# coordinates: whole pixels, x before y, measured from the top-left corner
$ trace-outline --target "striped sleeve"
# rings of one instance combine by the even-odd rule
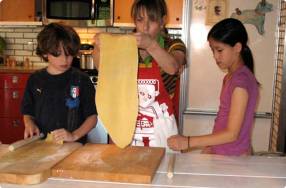
[[[178,80],[179,75],[175,74],[176,75],[170,75],[166,73],[161,69],[161,76],[163,80],[164,84],[165,87],[167,91],[171,97],[174,95],[176,84],[177,78]],[[186,48],[183,42],[179,39],[175,39],[165,38],[165,49],[170,53],[174,52],[175,51],[181,51],[186,54]]]

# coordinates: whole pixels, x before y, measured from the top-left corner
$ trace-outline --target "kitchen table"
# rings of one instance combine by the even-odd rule
[[[68,179],[50,178],[46,181],[40,184],[29,186],[24,185],[0,184],[0,188],[68,188],[72,187],[81,188],[145,188],[151,187],[162,188],[168,187],[177,188],[193,187],[218,188],[286,188],[286,157],[274,157],[256,156],[234,157],[221,156],[217,155],[197,154],[185,153],[183,154],[176,154],[173,178],[169,179],[167,176],[168,162],[170,158],[170,154],[165,155],[157,171],[151,184],[138,184],[97,181],[75,180]]]

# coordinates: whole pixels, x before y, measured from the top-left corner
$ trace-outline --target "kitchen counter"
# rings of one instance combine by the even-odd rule
[[[151,184],[141,184],[121,183],[97,181],[75,180],[66,179],[50,178],[46,181],[40,184],[29,186],[22,185],[2,184],[0,182],[0,188],[25,188],[29,187],[36,188],[69,188],[71,187],[84,188],[139,188],[153,187],[160,188],[168,187],[181,188],[190,187],[235,188],[286,188],[286,157],[264,157],[260,156],[238,157],[230,157],[214,155],[198,154],[184,153],[186,154],[176,154],[176,157],[174,175],[172,179],[170,179],[166,176],[170,154],[166,154],[161,163],[157,171]]]
[[[42,22],[34,21],[0,21],[0,26],[3,27],[10,27],[25,26],[30,26],[30,27],[34,26],[34,27],[38,26],[42,26],[43,24]]]
[[[44,68],[46,66],[28,66],[30,67],[17,66],[11,67],[13,66],[8,66],[0,65],[0,73],[32,73],[37,70]]]

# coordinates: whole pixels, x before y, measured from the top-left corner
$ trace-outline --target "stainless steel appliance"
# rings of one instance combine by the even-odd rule
[[[81,27],[108,26],[112,25],[113,21],[113,0],[43,0],[42,13],[43,19],[43,23],[46,24],[52,22],[59,22],[59,21],[72,26]]]
[[[91,70],[85,69],[79,69],[89,75],[89,77],[96,89],[97,82],[98,72],[96,69]]]
[[[80,65],[82,69],[94,69],[96,68],[94,63],[92,54],[89,52],[83,52],[85,53],[81,53],[80,58]]]
[[[95,64],[95,62],[93,60],[93,55],[92,55],[94,47],[92,45],[88,44],[81,44],[80,51],[79,60],[80,58],[80,69],[85,70],[91,70],[96,69]]]

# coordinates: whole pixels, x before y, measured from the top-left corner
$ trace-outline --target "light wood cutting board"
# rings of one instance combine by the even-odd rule
[[[104,144],[87,144],[76,151],[52,168],[52,176],[57,177],[77,179],[110,181],[136,183],[151,183],[154,175],[165,153],[165,148],[137,147],[131,146],[124,149],[121,149],[111,143],[110,145]]]
[[[3,155],[0,159],[0,182],[3,183],[26,184],[36,184],[41,182],[45,180],[50,177],[51,171],[51,167],[53,166],[82,145],[79,143],[65,143],[61,145],[52,143],[45,142],[44,140],[40,140],[22,147],[12,152],[9,152]]]
[[[8,147],[10,146],[6,144],[0,144],[0,158],[5,154],[9,152]]]

